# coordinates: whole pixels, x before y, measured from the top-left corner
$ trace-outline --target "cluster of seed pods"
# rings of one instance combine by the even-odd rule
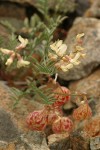
[[[47,106],[43,109],[41,110],[35,111],[29,114],[29,116],[27,118],[27,123],[28,127],[32,130],[43,131],[47,125],[52,125],[52,129],[54,132],[55,133],[70,132],[73,126],[73,125],[72,121],[67,117],[62,117],[62,112],[60,108],[62,105],[70,100],[70,95],[69,97],[70,91],[68,89],[62,86],[60,88],[55,90],[54,93],[55,93],[55,97],[56,101],[51,106]],[[58,94],[56,93],[60,93]],[[61,93],[61,96],[60,94]]]
[[[65,87],[61,86],[60,89],[57,89],[53,92],[55,93],[55,97],[56,101],[51,105],[45,106],[42,110],[38,110],[31,113],[29,115],[27,118],[27,123],[28,127],[32,130],[43,131],[46,127],[47,125],[51,125],[52,127],[53,132],[56,133],[71,132],[73,129],[73,123],[71,119],[67,117],[63,117],[63,114],[61,110],[61,106],[63,105],[70,100],[70,91]],[[88,118],[91,117],[92,113],[91,109],[86,101],[85,103],[81,104],[78,108],[74,110],[72,115],[74,120],[80,121]],[[60,93],[58,94],[56,93]],[[61,93],[61,96],[60,94]]]

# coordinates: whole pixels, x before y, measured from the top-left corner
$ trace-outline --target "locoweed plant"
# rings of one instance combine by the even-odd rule
[[[14,88],[13,89],[14,96],[13,97],[16,101],[14,107],[22,97],[32,95],[36,95],[41,102],[45,104],[43,109],[35,111],[29,114],[30,115],[26,118],[28,127],[32,130],[43,131],[47,125],[52,125],[52,130],[56,133],[61,133],[66,132],[70,133],[74,128],[74,124],[73,120],[82,121],[80,120],[88,119],[91,115],[91,110],[88,104],[85,95],[77,94],[76,93],[79,107],[74,110],[72,117],[64,117],[61,109],[63,105],[71,100],[71,95],[75,95],[67,88],[60,85],[57,81],[59,71],[67,72],[75,66],[80,64],[80,59],[85,57],[84,51],[83,53],[84,49],[82,46],[82,38],[84,35],[84,33],[79,33],[81,34],[76,35],[75,42],[73,50],[69,55],[67,52],[67,45],[61,40],[53,41],[54,32],[60,24],[66,17],[62,16],[58,16],[59,5],[56,6],[55,11],[55,16],[50,15],[48,4],[48,0],[39,0],[37,4],[37,8],[39,12],[43,15],[43,20],[36,14],[33,15],[30,20],[26,19],[24,21],[24,27],[22,27],[20,32],[25,36],[18,35],[13,27],[11,31],[11,25],[8,26],[12,34],[7,43],[7,44],[2,46],[2,42],[0,42],[0,57],[2,64],[2,69],[6,69],[11,71],[15,69],[23,72],[28,69],[31,70],[31,77],[29,74],[26,81],[27,85],[25,89],[21,91],[21,90]],[[45,84],[41,87],[41,78],[45,79]],[[84,97],[84,100],[80,101],[80,97]]]

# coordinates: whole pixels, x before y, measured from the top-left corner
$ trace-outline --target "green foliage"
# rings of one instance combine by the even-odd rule
[[[52,89],[50,88],[48,88],[44,90],[42,88],[38,88],[35,84],[36,83],[32,82],[29,84],[31,90],[37,95],[38,95],[38,96],[44,104],[48,104],[46,105],[54,103],[55,100],[54,95],[55,94],[50,94],[52,93]]]
[[[32,58],[33,59],[33,64],[37,72],[39,72],[40,74],[46,74],[46,75],[49,75],[52,76],[53,74],[55,74],[55,67],[54,67],[54,62],[48,59],[45,61],[45,60],[41,61],[40,63],[36,59]],[[47,62],[46,62],[47,61]]]
[[[30,67],[32,68],[33,74],[42,74],[50,77],[56,73],[56,69],[54,65],[55,63],[54,61],[50,60],[50,58],[48,56],[49,52],[55,53],[50,49],[50,44],[51,44],[53,40],[53,36],[54,32],[57,28],[63,21],[66,17],[62,15],[63,16],[58,15],[59,10],[60,12],[60,6],[62,9],[62,5],[64,5],[65,0],[63,0],[63,2],[62,4],[62,0],[58,0],[56,5],[55,8],[54,16],[51,15],[49,10],[50,10],[49,6],[50,2],[47,0],[38,0],[36,4],[36,6],[38,10],[42,15],[43,16],[42,20],[37,14],[35,14],[31,17],[30,22],[27,17],[24,21],[24,26],[22,27],[20,32],[24,33],[25,35],[25,37],[27,37],[29,41],[28,43],[23,50],[19,50],[18,52],[23,59],[26,60],[30,61]],[[51,89],[49,89],[45,90],[45,95],[44,93],[41,89],[37,87],[37,84],[34,84],[34,77],[32,77],[33,79],[32,81],[28,82],[28,86],[26,90],[25,91],[21,91],[17,89],[13,88],[13,98],[15,101],[14,107],[16,106],[22,97],[27,95],[31,95],[32,92],[40,96],[42,101],[46,104],[52,104],[54,101],[54,95],[51,94]],[[16,34],[17,32],[15,27],[14,27],[7,21],[1,21],[1,24],[5,26],[10,32],[12,34],[4,48],[9,49],[7,50],[12,50],[15,52],[17,51],[16,48],[17,47],[19,43]],[[16,57],[13,63],[11,66],[5,68],[8,69],[10,71],[17,68],[16,67],[17,60]],[[9,56],[10,55],[5,55],[1,53],[0,52],[1,57],[1,59],[3,55],[4,61],[4,65]],[[33,57],[34,54],[36,54],[40,56],[40,61]],[[0,47],[2,44],[2,38],[0,38]],[[42,79],[37,79],[40,80]]]
[[[8,21],[6,21],[2,20],[1,22],[0,20],[0,23],[8,29],[8,31],[12,33],[16,31],[15,27]]]
[[[48,0],[38,0],[36,5],[38,9],[43,15],[45,18],[46,19],[48,19],[49,8],[48,5]]]
[[[13,107],[13,109],[17,106],[19,102],[25,95],[25,93],[20,90],[19,90],[16,88],[11,88],[11,97],[14,102]]]

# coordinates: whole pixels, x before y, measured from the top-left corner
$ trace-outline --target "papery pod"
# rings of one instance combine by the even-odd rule
[[[54,133],[59,133],[68,132],[72,131],[73,126],[73,122],[67,117],[59,117],[52,125],[52,129]]]
[[[48,125],[50,125],[58,118],[56,113],[50,112],[50,114],[48,114],[47,121]]]
[[[91,137],[100,136],[100,117],[99,116],[94,118],[93,118],[88,122],[87,123],[84,128],[84,132],[85,132],[87,136]]]
[[[61,109],[53,109],[51,110],[50,110],[48,114],[47,121],[48,125],[51,125],[57,118],[58,120],[58,116],[62,116],[63,112],[62,113]]]
[[[70,90],[67,88],[63,86],[62,86],[58,87],[58,88],[54,90],[55,96],[56,101],[55,101],[53,105],[54,107],[58,107],[63,105],[68,101],[70,100]]]
[[[73,118],[78,121],[79,121],[90,118],[92,115],[92,110],[91,109],[87,103],[85,103],[81,105],[76,109],[74,110],[73,114]]]
[[[35,130],[40,131],[44,130],[47,124],[47,111],[43,109],[44,110],[33,111],[35,112],[30,113],[28,117],[27,118],[26,123],[27,121],[28,128],[32,129],[30,130]]]

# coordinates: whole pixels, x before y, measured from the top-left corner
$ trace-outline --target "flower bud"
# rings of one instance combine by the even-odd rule
[[[53,133],[57,133],[70,132],[72,130],[73,126],[73,122],[67,117],[61,117],[55,121],[52,125],[52,130],[55,132]]]

